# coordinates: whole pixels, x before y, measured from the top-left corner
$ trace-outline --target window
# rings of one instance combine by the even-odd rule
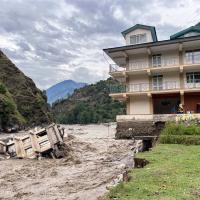
[[[152,66],[155,67],[161,67],[161,54],[157,54],[159,55],[153,55],[152,60]]]
[[[200,50],[195,50],[197,51],[187,51],[185,55],[186,61],[186,63],[192,63],[190,64],[200,63]]]
[[[130,38],[130,44],[138,44],[147,42],[146,33],[145,34],[131,35]]]
[[[152,80],[152,84],[153,90],[162,90],[163,86],[163,75],[155,75],[157,76],[153,76]]]
[[[200,72],[189,72],[191,73],[186,73],[187,84],[188,83],[200,83]]]

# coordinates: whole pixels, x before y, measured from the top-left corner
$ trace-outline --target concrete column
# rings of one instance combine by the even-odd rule
[[[181,103],[183,106],[185,102],[184,101],[184,92],[182,92],[180,93],[181,97]]]
[[[150,110],[150,114],[153,114],[153,100],[151,95],[149,98]]]
[[[182,89],[183,91],[184,87],[184,76],[183,72],[179,74],[180,84],[180,89]]]
[[[180,88],[183,89],[184,89],[184,77],[183,72],[180,67],[180,77],[179,75],[180,79]],[[182,66],[183,64],[183,51],[181,51],[183,50],[179,51],[179,66]]]
[[[183,51],[179,51],[179,65],[183,65]]]
[[[129,76],[127,74],[126,77],[125,80],[126,78],[126,84],[125,82],[126,88],[126,92],[129,85]]]
[[[126,100],[126,114],[129,115],[130,115],[130,98],[129,96]]]
[[[149,83],[149,89],[151,92],[152,88],[152,77],[150,76],[148,77]]]
[[[148,58],[148,63],[150,69],[152,66],[152,55],[149,55]]]
[[[126,57],[126,71],[129,70],[129,57]]]

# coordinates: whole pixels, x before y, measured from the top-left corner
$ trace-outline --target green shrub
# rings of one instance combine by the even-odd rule
[[[200,127],[192,122],[187,123],[187,124],[183,122],[176,123],[174,122],[168,122],[167,124],[166,122],[165,128],[162,130],[159,141],[162,143],[167,144],[185,144],[189,145],[192,144],[196,145],[200,145]]]
[[[189,136],[185,135],[161,135],[159,141],[161,142],[159,143],[168,144],[179,144],[194,145],[200,145],[200,136],[188,135]]]
[[[0,84],[0,127],[7,128],[5,127],[11,126],[17,124],[21,125],[26,123],[24,118],[23,117],[19,112],[17,108],[17,106],[8,90],[6,88],[3,84]]]
[[[165,127],[161,133],[163,135],[199,135],[200,137],[200,126],[197,125],[193,123],[189,124],[186,124],[182,122],[177,124],[178,123],[173,122],[170,122],[166,123]]]
[[[6,94],[7,91],[5,86],[1,83],[0,84],[0,94]]]

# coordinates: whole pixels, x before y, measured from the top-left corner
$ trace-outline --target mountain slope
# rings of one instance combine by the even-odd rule
[[[17,124],[22,125],[25,123],[25,119],[22,116],[17,109],[17,106],[12,97],[12,96],[7,89],[1,82],[0,84],[0,128],[5,128],[7,127],[11,124]]]
[[[46,90],[46,94],[48,99],[48,103],[52,104],[53,103],[59,99],[63,99],[67,98],[70,94],[72,94],[74,90],[82,87],[86,85],[87,84],[83,83],[76,82],[72,80],[66,80],[64,81],[59,83],[53,86]]]
[[[52,121],[52,116],[47,104],[45,95],[37,88],[32,80],[28,77],[23,74],[6,56],[1,50],[0,53],[0,82],[4,84],[10,95],[16,105],[16,109],[25,120],[27,125],[31,126],[32,125],[37,125],[45,123],[48,123]]]
[[[68,124],[79,123],[85,124],[90,123],[95,123],[104,122],[115,121],[116,115],[125,113],[125,103],[114,100],[109,96],[109,89],[111,85],[119,85],[118,82],[110,78],[104,81],[100,81],[95,84],[92,84],[79,89],[76,89],[72,95],[68,98],[55,103],[52,108],[54,114],[56,119],[60,123],[64,123]]]

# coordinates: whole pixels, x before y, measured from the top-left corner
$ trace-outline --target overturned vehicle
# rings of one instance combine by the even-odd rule
[[[23,136],[18,137],[16,136],[11,139],[2,141],[0,141],[0,153],[8,158],[14,157],[19,158],[39,158],[43,157],[60,158],[65,156],[65,145],[63,141],[64,133],[64,129],[61,129],[58,125],[54,124],[50,125],[37,131],[31,131]]]

